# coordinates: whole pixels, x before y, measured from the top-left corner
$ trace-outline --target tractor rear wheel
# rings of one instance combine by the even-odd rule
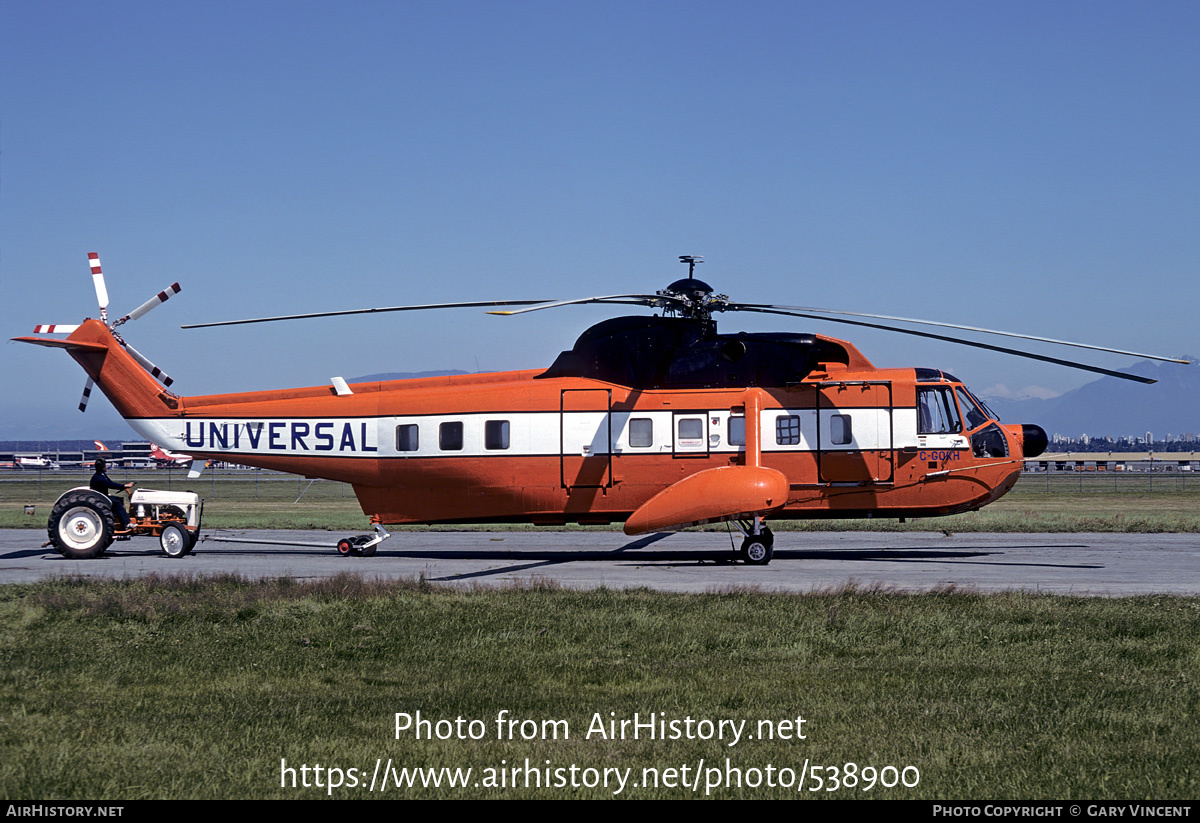
[[[48,536],[58,552],[65,557],[72,559],[87,559],[99,557],[113,541],[114,518],[111,506],[106,496],[93,491],[82,490],[71,492],[60,497],[52,509],[48,525]]]

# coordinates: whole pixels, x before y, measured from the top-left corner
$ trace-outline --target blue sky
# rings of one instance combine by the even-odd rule
[[[505,319],[470,310],[183,331],[181,323],[336,309],[456,300],[568,297],[659,289],[683,273],[678,254],[703,254],[702,277],[735,299],[849,309],[961,322],[1168,354],[1196,354],[1193,295],[1200,256],[1200,76],[1196,56],[1200,9],[1195,3],[729,2],[6,2],[0,6],[0,298],[6,338],[97,314],[85,253],[100,252],[115,313],[123,313],[177,279],[183,293],[127,329],[127,339],[175,377],[181,395],[319,384],[333,376],[449,368],[496,370],[543,366],[613,308],[575,307]],[[84,375],[63,353],[7,342],[0,357],[0,437],[120,437],[130,434],[102,397],[84,417],[75,410]],[[1059,393],[1091,379],[1087,374],[901,336],[810,321],[726,315],[721,329],[816,331],[850,339],[879,366],[934,366],[952,370],[978,388],[1038,386]],[[1120,368],[1130,359],[1097,355],[1092,362]]]

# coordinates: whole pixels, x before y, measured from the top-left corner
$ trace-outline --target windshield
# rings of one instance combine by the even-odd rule
[[[989,416],[963,387],[957,387],[956,391],[963,414],[966,420],[968,430],[974,429],[989,421]]]
[[[964,390],[985,413],[989,419],[998,421],[999,417],[990,406],[989,406],[979,397],[975,395],[964,387]]]

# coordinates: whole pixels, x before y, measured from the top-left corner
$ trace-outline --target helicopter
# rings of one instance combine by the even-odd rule
[[[127,343],[118,329],[180,292],[177,283],[113,323],[107,319],[108,297],[97,253],[88,254],[101,316],[73,326],[37,326],[35,333],[66,333],[67,338],[19,337],[18,341],[65,349],[87,372],[83,408],[94,383],[142,437],[197,461],[218,460],[349,483],[375,532],[339,539],[336,550],[343,555],[373,556],[392,524],[521,523],[549,526],[623,523],[629,536],[728,521],[743,535],[737,553],[746,564],[768,564],[774,553],[770,520],[935,517],[977,510],[1004,496],[1017,482],[1025,460],[1043,453],[1048,435],[1036,424],[1005,424],[957,378],[937,368],[877,368],[851,342],[815,333],[720,333],[713,315],[736,311],[827,321],[892,331],[981,348],[1146,383],[1151,379],[1082,363],[894,324],[899,323],[996,335],[1187,364],[1186,360],[964,325],[848,311],[734,301],[694,275],[702,256],[681,255],[689,275],[653,293],[599,296],[567,300],[517,300],[410,305],[191,324],[184,329],[383,312],[477,308],[508,316],[584,303],[654,308],[655,314],[608,318],[587,329],[546,368],[349,384],[337,376],[327,386],[185,397],[170,391],[172,379]]]

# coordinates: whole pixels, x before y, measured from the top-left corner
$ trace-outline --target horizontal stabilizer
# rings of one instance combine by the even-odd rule
[[[631,535],[749,517],[783,507],[788,502],[789,484],[785,475],[777,470],[758,466],[737,465],[708,469],[685,478],[660,492],[635,511],[623,527],[626,534]]]
[[[104,352],[109,349],[102,344],[73,341],[69,339],[58,339],[31,337],[18,337],[12,339],[17,342],[24,342],[43,346],[85,351]]]

